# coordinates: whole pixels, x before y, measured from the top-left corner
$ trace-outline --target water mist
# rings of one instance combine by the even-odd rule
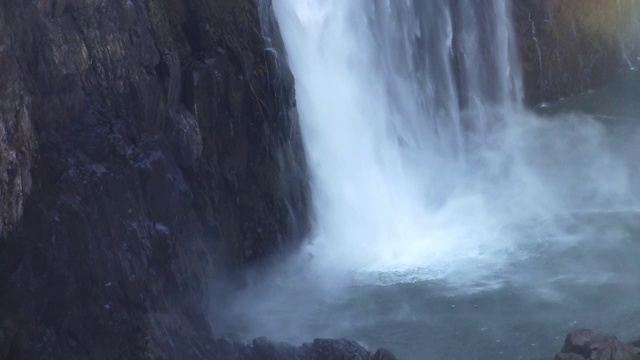
[[[640,251],[630,234],[637,219],[637,170],[632,165],[639,150],[636,127],[605,125],[600,117],[571,112],[543,116],[526,110],[522,104],[523,90],[509,1],[441,0],[272,0],[296,83],[297,105],[311,177],[315,214],[313,235],[294,261],[240,295],[229,317],[237,334],[246,338],[263,335],[296,342],[322,336],[349,336],[364,342],[393,347],[409,358],[419,358],[420,344],[441,357],[460,358],[461,344],[443,345],[449,341],[474,338],[468,346],[485,346],[492,358],[500,358],[500,340],[529,321],[531,332],[556,326],[565,317],[540,310],[552,303],[571,318],[580,318],[579,312],[599,306],[599,298],[578,285],[591,284],[595,293],[611,286],[632,298],[638,282],[621,274],[640,269],[632,260]],[[570,294],[584,295],[581,305],[570,308]],[[541,311],[535,320],[522,316],[524,311]],[[448,334],[446,342],[432,337],[439,332]]]
[[[600,125],[588,119],[541,120],[524,110],[521,104],[522,88],[508,1],[461,1],[453,7],[450,1],[275,1],[274,5],[296,80],[297,101],[312,176],[316,213],[316,233],[309,249],[316,266],[342,271],[382,271],[412,268],[436,274],[462,269],[461,274],[484,275],[483,267],[494,268],[521,245],[513,232],[543,221],[549,233],[554,215],[616,206],[628,195],[626,167],[607,153]]]

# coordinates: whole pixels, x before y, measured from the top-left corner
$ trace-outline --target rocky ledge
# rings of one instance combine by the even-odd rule
[[[640,360],[640,339],[629,343],[621,342],[617,337],[592,330],[586,329],[581,329],[572,332],[566,337],[564,345],[560,353],[555,355],[554,360]]]
[[[273,342],[265,338],[257,338],[250,344],[239,344],[230,342],[226,340],[215,340],[208,344],[204,350],[213,355],[212,360],[252,360],[398,360],[392,353],[384,349],[379,349],[373,354],[354,341],[346,339],[316,339],[311,343],[306,343],[297,347],[285,343]]]

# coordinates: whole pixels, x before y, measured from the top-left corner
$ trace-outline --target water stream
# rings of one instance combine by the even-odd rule
[[[295,259],[240,293],[228,313],[217,316],[216,323],[228,323],[227,333],[245,339],[266,335],[275,339],[297,343],[319,337],[350,337],[373,348],[388,347],[403,359],[548,359],[561,345],[565,332],[578,327],[595,328],[629,337],[640,334],[640,278],[640,190],[638,158],[640,151],[640,74],[631,70],[603,89],[531,111],[522,106],[522,83],[508,1],[455,0],[406,1],[376,0],[273,0],[273,7],[282,32],[290,66],[295,77],[298,109],[311,176],[315,213],[313,236]]]

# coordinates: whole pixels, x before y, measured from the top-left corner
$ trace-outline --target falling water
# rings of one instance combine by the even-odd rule
[[[272,0],[296,84],[297,105],[311,177],[315,210],[314,232],[299,257],[238,295],[234,308],[215,322],[221,324],[226,316],[232,332],[245,339],[262,335],[293,342],[307,341],[314,337],[350,337],[373,346],[387,346],[407,358],[422,359],[427,351],[435,358],[518,358],[504,348],[524,354],[550,354],[561,342],[560,334],[574,326],[609,324],[614,331],[639,330],[640,316],[633,300],[640,285],[632,274],[639,273],[638,210],[640,134],[636,125],[640,91],[614,87],[547,108],[545,114],[533,113],[522,106],[522,82],[508,0]],[[602,310],[601,292],[616,294],[615,309]],[[571,110],[598,106],[597,116]]]
[[[511,21],[510,1],[405,1],[275,0],[273,6],[280,25],[296,81],[298,105],[313,183],[316,212],[316,236],[309,249],[318,266],[349,271],[380,271],[413,269],[432,276],[462,269],[461,274],[483,275],[485,270],[494,271],[506,255],[516,250],[512,230],[548,220],[551,214],[604,205],[601,200],[626,194],[626,169],[606,154],[600,155],[599,132],[603,131],[595,124],[566,123],[555,127],[535,119],[522,108],[522,84]],[[609,175],[606,180],[598,178],[604,170]],[[596,161],[586,169],[583,164]]]

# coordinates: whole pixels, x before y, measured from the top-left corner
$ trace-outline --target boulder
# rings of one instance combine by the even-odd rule
[[[616,337],[592,330],[586,329],[579,329],[568,334],[561,352],[555,355],[554,360],[640,360],[640,349],[632,343],[627,344],[620,341]]]

